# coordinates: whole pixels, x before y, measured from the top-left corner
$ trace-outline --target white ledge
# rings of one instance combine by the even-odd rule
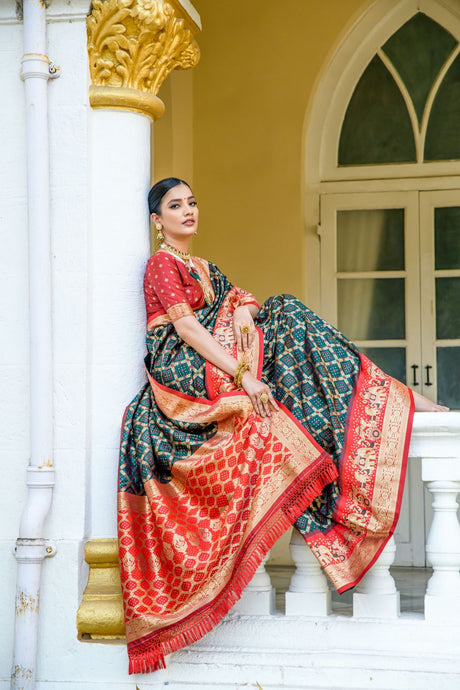
[[[432,458],[454,457],[460,459],[460,412],[415,412],[409,453],[409,457]]]

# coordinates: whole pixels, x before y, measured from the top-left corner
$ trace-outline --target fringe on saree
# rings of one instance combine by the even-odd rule
[[[244,589],[251,580],[255,572],[273,545],[292,524],[309,503],[319,494],[325,485],[336,478],[337,471],[324,454],[314,463],[316,467],[306,469],[302,472],[248,536],[241,548],[241,553],[236,563],[231,578],[214,599],[178,623],[146,636],[141,640],[128,644],[129,664],[129,673],[147,672],[165,668],[165,656],[199,640],[215,627],[240,598]]]

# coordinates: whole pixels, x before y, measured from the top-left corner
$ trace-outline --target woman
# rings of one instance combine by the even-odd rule
[[[376,560],[394,530],[399,513],[414,405],[416,410],[443,410],[382,372],[337,331],[289,294],[272,297],[260,307],[251,294],[232,285],[216,266],[188,254],[189,243],[198,226],[198,206],[189,185],[175,177],[154,184],[149,195],[150,213],[162,244],[148,262],[144,282],[147,317],[147,383],[127,409],[123,424],[118,498],[120,562],[131,673],[164,669],[164,655],[199,639],[221,619],[237,599],[274,542],[294,523],[340,593],[353,586]]]

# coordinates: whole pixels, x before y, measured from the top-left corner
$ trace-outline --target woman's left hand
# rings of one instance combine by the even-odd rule
[[[255,336],[255,327],[253,318],[250,311],[247,306],[239,306],[234,310],[233,317],[233,331],[238,350],[245,351],[251,347]]]

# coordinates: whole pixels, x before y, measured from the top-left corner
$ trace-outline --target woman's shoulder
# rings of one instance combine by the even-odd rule
[[[160,249],[153,253],[150,257],[147,262],[147,266],[159,266],[163,264],[163,263],[168,264],[176,264],[175,258],[172,254]]]
[[[166,268],[168,271],[180,272],[182,262],[178,260],[170,253],[162,250],[158,250],[148,259],[145,272],[150,273],[153,271],[162,273]]]

